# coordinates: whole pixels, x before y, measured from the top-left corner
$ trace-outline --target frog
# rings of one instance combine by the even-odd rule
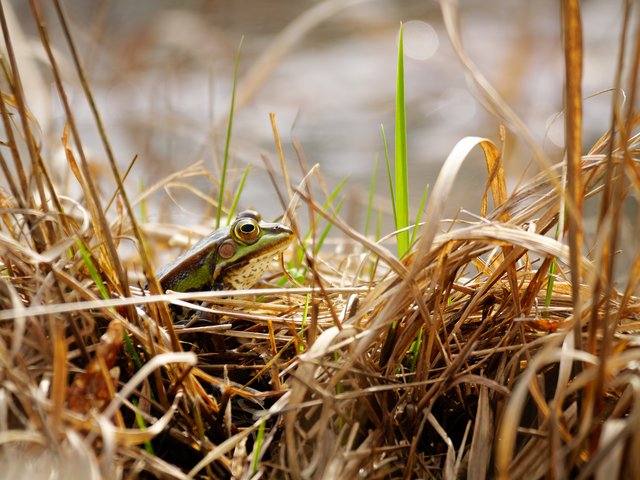
[[[294,238],[293,230],[282,224],[265,222],[257,211],[246,210],[239,213],[231,224],[215,231],[198,242],[191,248],[172,262],[159,269],[156,274],[163,291],[186,292],[216,290],[238,290],[252,288],[263,275],[273,258],[287,248]]]

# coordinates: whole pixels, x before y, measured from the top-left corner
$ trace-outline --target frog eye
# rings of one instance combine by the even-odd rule
[[[257,221],[252,218],[240,218],[236,223],[234,229],[234,233],[236,237],[243,242],[248,244],[252,244],[258,239],[260,232],[260,228]]]
[[[228,240],[223,243],[219,246],[218,252],[219,256],[223,259],[229,259],[235,254],[236,250],[236,243],[232,240]]]

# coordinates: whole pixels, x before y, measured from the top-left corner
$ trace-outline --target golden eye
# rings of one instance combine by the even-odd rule
[[[240,218],[236,223],[234,229],[234,233],[236,237],[241,241],[248,244],[253,244],[258,239],[260,232],[260,228],[256,220],[252,218]]]

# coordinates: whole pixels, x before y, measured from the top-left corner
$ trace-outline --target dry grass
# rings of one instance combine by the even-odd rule
[[[236,292],[160,295],[146,247],[160,250],[167,239],[160,230],[138,225],[114,160],[107,154],[120,189],[115,213],[97,192],[70,109],[66,103],[69,137],[62,138],[69,165],[85,196],[80,204],[60,195],[39,148],[36,123],[27,110],[6,26],[2,21],[8,56],[2,58],[6,84],[0,104],[6,141],[0,160],[9,191],[2,191],[0,245],[0,470],[16,478],[42,478],[54,471],[62,478],[476,478],[636,478],[640,476],[640,399],[638,329],[640,257],[620,243],[623,204],[640,194],[635,105],[638,40],[621,39],[631,52],[620,57],[617,91],[626,91],[626,104],[615,94],[611,128],[587,155],[580,155],[580,27],[573,2],[566,1],[564,23],[568,70],[567,87],[568,162],[554,166],[532,145],[544,172],[508,193],[503,170],[502,146],[481,138],[463,138],[452,151],[433,187],[417,246],[402,262],[385,247],[357,233],[311,192],[324,191],[319,169],[301,170],[303,182],[288,186],[288,219],[296,229],[305,210],[311,220],[329,219],[346,237],[339,253],[313,254],[309,247],[301,265],[288,264],[290,272],[306,270],[302,285],[276,286],[281,270],[274,266],[269,288]],[[479,212],[445,220],[444,206],[470,150],[480,147],[487,162],[487,185]],[[459,41],[455,8],[445,1],[442,8],[456,48],[487,104],[526,140],[532,137],[467,58]],[[194,301],[215,321],[174,326],[167,304]],[[600,203],[596,238],[585,240],[582,203],[589,198]],[[141,265],[154,295],[138,295],[126,273]],[[137,255],[124,261],[117,250],[123,238],[134,238]],[[205,172],[198,165],[165,181],[180,185]],[[616,286],[613,265],[624,257],[624,284]],[[49,50],[53,76],[58,70]],[[50,45],[43,27],[43,46]]]

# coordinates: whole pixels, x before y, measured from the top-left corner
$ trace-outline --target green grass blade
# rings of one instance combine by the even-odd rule
[[[334,224],[332,222],[328,222],[320,234],[314,248],[314,253],[317,254],[323,246],[325,240]],[[339,202],[335,208],[336,215],[340,213],[344,200],[344,198],[339,201]],[[299,247],[298,252],[299,259],[298,260],[300,264],[304,257],[304,251],[302,247]],[[311,231],[310,231],[302,244],[307,245],[311,234]],[[303,269],[306,276],[307,267]]]
[[[256,474],[258,470],[259,455],[261,450],[264,439],[266,423],[267,418],[264,418],[259,425],[253,450],[253,455],[251,468],[252,476]]]
[[[95,265],[91,259],[91,257],[85,245],[80,238],[76,238],[75,241],[78,247],[84,262],[88,270],[91,277],[99,291],[101,295],[104,299],[109,299],[110,296],[106,287],[104,284],[102,279]]]
[[[410,350],[411,356],[411,360],[410,371],[415,372],[417,364],[418,356],[420,352],[421,347],[423,338],[423,329],[421,328],[418,333],[418,337],[416,339],[412,344]]]
[[[327,201],[322,206],[323,210],[327,210],[341,191],[349,178],[350,177],[345,177],[336,187],[331,193]],[[300,246],[298,249],[298,253],[297,257],[298,261],[298,265],[300,265],[304,256],[304,247]],[[313,230],[310,228],[303,240],[302,245],[307,245],[307,244],[311,237]],[[316,254],[322,244],[316,246]],[[329,229],[334,224],[329,223]],[[340,209],[336,209],[338,213]]]
[[[391,171],[391,165],[385,131],[383,125],[381,125],[381,132],[382,136],[385,159],[387,171],[387,176],[389,184],[390,197],[392,205],[392,210],[394,217],[394,224],[397,229],[398,222],[397,215],[397,211],[395,203],[395,196],[393,184],[393,177]]]
[[[333,222],[328,222],[318,239],[316,243],[315,253],[317,254],[320,250],[330,231],[333,226]],[[335,208],[336,215],[340,213],[342,206],[343,206],[344,198],[342,198],[339,202]]]
[[[373,170],[370,182],[367,209],[365,222],[364,235],[368,236],[373,210],[373,201],[377,182],[378,158],[376,158],[374,162]]]
[[[381,234],[382,214],[378,208],[377,212],[375,230],[375,235],[374,237],[377,242],[381,238]],[[371,282],[375,279],[375,274],[378,263],[375,257],[373,257],[369,260],[370,262],[369,275],[369,281]]]
[[[218,204],[216,220],[216,228],[220,227],[221,218],[223,207],[223,203],[228,165],[229,151],[232,129],[235,105],[236,90],[237,84],[240,55],[244,37],[241,37],[239,45],[236,54],[231,100],[228,125],[223,160],[223,164],[220,181],[218,200]]]
[[[148,222],[148,212],[146,199],[142,198],[144,199],[140,202],[140,223],[144,224]],[[143,178],[142,180],[141,178],[138,183],[138,189],[140,193],[144,192],[145,187]]]
[[[102,297],[105,299],[111,298],[105,285],[100,275],[97,270],[85,245],[80,238],[76,238],[75,240],[84,262],[92,278]],[[130,355],[138,369],[142,367],[142,362],[137,353],[131,339],[126,331],[124,333],[124,341],[126,350]],[[110,310],[113,310],[113,307],[109,307]]]
[[[300,328],[300,333],[301,337],[303,332],[306,326],[307,321],[309,312],[309,307],[310,303],[311,295],[307,293],[306,295],[304,307],[302,317]],[[299,347],[299,351],[301,354],[304,350],[304,345],[300,345]]]
[[[546,291],[544,304],[547,309],[543,313],[542,318],[549,318],[549,313],[548,308],[550,307],[553,293],[553,289],[555,280],[556,268],[556,260],[554,259],[551,263],[549,269],[547,286]]]
[[[233,199],[231,207],[229,211],[229,214],[227,218],[227,225],[229,225],[234,217],[238,202],[245,185],[246,178],[247,178],[250,166],[248,164],[245,169]]]
[[[303,261],[305,257],[305,249],[309,242],[314,229],[310,228],[302,241],[302,246],[297,246],[297,252],[287,263],[287,270],[290,275],[299,282],[302,283],[308,271],[308,266],[302,267]],[[333,202],[346,183],[349,177],[345,177],[332,192],[322,208],[326,211]],[[328,222],[320,236],[318,241],[315,246],[314,252],[317,253],[322,246],[326,237],[333,226],[333,222]],[[287,278],[283,277],[276,283],[281,286],[286,284]],[[339,214],[343,201],[342,199],[334,210]]]
[[[551,304],[555,279],[556,269],[556,259],[554,258],[550,265],[548,275],[548,280],[544,303],[547,308],[543,314],[543,318],[549,318],[549,313],[548,308]],[[560,233],[560,223],[557,223],[554,235],[554,239],[558,240]]]
[[[401,24],[399,33],[396,98],[395,135],[395,191],[396,195],[395,202],[397,210],[396,215],[396,229],[402,229],[409,226],[408,183],[407,154],[407,139],[404,85],[403,44],[403,29]],[[402,258],[408,251],[410,246],[409,241],[409,231],[406,230],[399,233],[397,238],[398,246],[398,256]]]
[[[136,423],[141,430],[147,429],[146,423],[140,412],[136,409],[135,414]],[[146,439],[143,443],[146,451],[151,455],[155,455],[153,447],[150,440]],[[134,400],[133,403],[136,407],[138,404],[138,402]]]
[[[417,212],[413,230],[412,229],[410,244],[412,247],[414,244],[418,229],[418,226],[424,210],[429,189],[429,185],[427,184],[424,189],[418,212]]]

